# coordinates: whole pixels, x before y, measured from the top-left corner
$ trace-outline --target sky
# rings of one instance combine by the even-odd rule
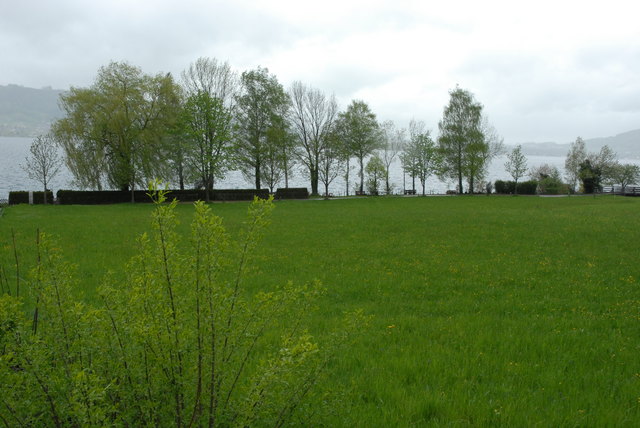
[[[343,110],[354,98],[367,102],[380,121],[389,120],[404,128],[412,118],[423,121],[435,133],[450,91],[457,86],[471,91],[506,144],[553,141],[566,144],[579,136],[586,138],[605,137],[640,128],[640,26],[637,21],[638,9],[633,0],[598,2],[588,0],[484,1],[326,0],[320,2],[268,0],[185,0],[175,1],[153,0],[0,0],[0,83],[60,89],[91,86],[100,67],[112,61],[126,61],[150,74],[170,72],[177,76],[199,57],[213,57],[240,72],[265,66],[287,89],[296,79],[328,94],[334,94]]]

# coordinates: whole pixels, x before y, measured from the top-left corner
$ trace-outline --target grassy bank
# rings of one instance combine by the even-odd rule
[[[328,383],[346,394],[343,404],[348,415],[339,415],[330,425],[391,426],[423,425],[596,426],[634,426],[640,418],[640,270],[637,259],[640,249],[640,199],[604,197],[539,198],[535,197],[433,197],[425,198],[380,198],[278,202],[272,223],[259,250],[249,285],[252,290],[267,289],[290,280],[300,283],[319,278],[329,290],[314,320],[315,334],[336,326],[344,309],[363,308],[374,320],[349,350],[335,361]],[[76,263],[87,300],[93,300],[92,290],[108,269],[117,269],[132,256],[135,237],[148,228],[151,206],[125,204],[100,207],[72,206],[11,206],[0,220],[0,261],[11,274],[13,259],[11,229],[15,230],[23,273],[35,258],[33,244],[38,227],[56,236],[68,259]],[[214,204],[214,208],[232,231],[237,229],[248,206],[243,203]],[[192,213],[190,204],[177,206],[185,236]]]

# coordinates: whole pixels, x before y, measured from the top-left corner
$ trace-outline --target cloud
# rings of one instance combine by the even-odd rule
[[[57,88],[90,85],[99,67],[113,60],[126,60],[149,73],[171,72],[177,75],[201,55],[227,61],[239,71],[261,66],[269,68],[286,87],[296,79],[337,96],[344,108],[354,97],[368,101],[381,120],[393,119],[403,127],[412,116],[425,121],[435,131],[449,92],[457,84],[475,94],[496,127],[509,142],[548,139],[570,141],[577,134],[585,136],[613,134],[636,128],[640,122],[640,86],[636,83],[640,62],[640,32],[634,12],[625,0],[610,0],[606,6],[570,0],[561,2],[548,0],[529,3],[497,0],[433,2],[418,0],[328,0],[321,2],[237,0],[233,2],[219,0],[147,1],[112,0],[108,1],[61,0],[54,2],[23,0],[4,7],[0,19],[0,47],[3,84],[14,83],[37,87],[50,85]]]

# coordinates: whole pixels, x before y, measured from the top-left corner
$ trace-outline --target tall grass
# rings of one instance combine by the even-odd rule
[[[361,308],[374,318],[354,346],[334,361],[329,385],[347,386],[341,409],[330,422],[334,425],[382,426],[449,425],[635,426],[640,418],[640,266],[637,259],[640,252],[640,200],[608,197],[539,198],[535,197],[432,197],[424,198],[376,198],[321,201],[288,201],[278,203],[248,282],[253,291],[268,289],[292,279],[297,283],[319,278],[328,289],[313,324],[316,331],[339,327],[342,311]],[[35,258],[32,245],[37,227],[57,236],[69,260],[78,263],[88,301],[105,270],[122,264],[132,255],[135,236],[147,227],[150,205],[115,205],[102,207],[11,206],[0,221],[0,260],[11,277],[12,256],[11,229],[15,230],[20,258],[26,266]],[[212,206],[231,230],[238,227],[247,205],[232,203]],[[190,222],[191,208],[183,204],[176,208],[184,226]]]

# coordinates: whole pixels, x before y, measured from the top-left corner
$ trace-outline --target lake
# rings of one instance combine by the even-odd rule
[[[21,190],[42,190],[40,183],[30,179],[20,165],[25,164],[25,158],[29,153],[29,148],[32,138],[6,137],[0,137],[0,199],[7,199],[10,191]],[[234,171],[227,174],[226,178],[215,183],[217,188],[252,188],[252,183],[245,180],[241,173]],[[501,156],[493,160],[489,168],[487,180],[493,182],[498,179],[509,180],[511,176],[504,170],[505,156]],[[60,189],[77,189],[73,184],[73,178],[65,166],[61,171],[51,182],[49,187],[55,192]],[[546,163],[556,166],[563,172],[565,157],[553,156],[528,156],[527,161],[530,168]],[[431,176],[427,181],[426,189],[427,193],[444,193],[449,189],[455,189],[456,185],[452,180],[443,181]],[[402,193],[403,185],[403,173],[399,159],[395,159],[391,167],[390,178],[394,191]],[[289,183],[289,187],[311,187],[304,171],[296,171]],[[345,180],[340,176],[332,184],[328,190],[336,196],[345,194]],[[350,176],[351,195],[357,179],[358,171],[355,165],[356,161],[351,161],[352,168]],[[406,176],[406,188],[411,188],[410,178]],[[638,163],[638,160],[620,160],[624,162]],[[421,189],[417,182],[416,186],[419,193]],[[280,187],[285,187],[283,182]]]

